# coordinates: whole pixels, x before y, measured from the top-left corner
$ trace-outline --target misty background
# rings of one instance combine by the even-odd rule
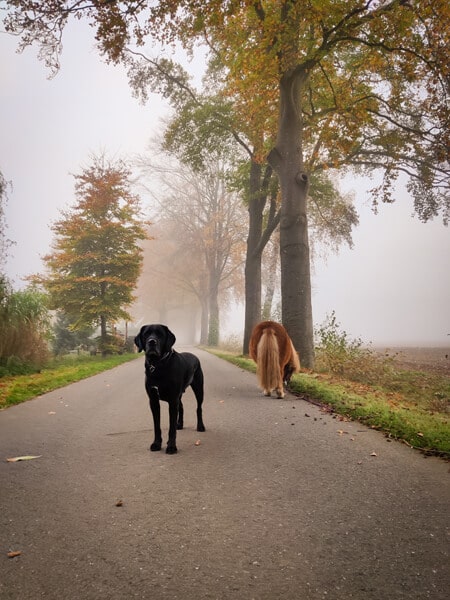
[[[51,224],[60,217],[60,211],[74,203],[74,175],[89,163],[90,156],[105,151],[109,157],[130,160],[146,151],[150,140],[161,127],[161,119],[169,114],[169,106],[159,95],[151,95],[145,107],[133,98],[124,69],[103,64],[95,48],[91,30],[85,23],[74,23],[65,29],[60,73],[49,81],[49,72],[37,58],[37,51],[34,47],[17,55],[18,39],[0,32],[0,132],[0,168],[6,180],[12,182],[6,209],[7,237],[16,244],[11,248],[6,271],[17,289],[25,285],[21,278],[43,270],[41,257],[49,251],[52,239]],[[368,191],[377,184],[376,180],[347,177],[338,182],[342,193],[352,192],[360,220],[359,226],[353,231],[353,249],[342,246],[338,254],[316,255],[313,267],[313,313],[315,326],[321,324],[333,310],[344,331],[377,346],[448,346],[450,341],[450,232],[439,219],[423,224],[413,214],[412,200],[399,183],[395,204],[379,206],[377,216],[373,211]],[[243,311],[237,308],[221,316],[223,333],[243,333]],[[202,61],[200,57],[183,65],[199,79],[202,71]],[[147,197],[139,190],[144,207]]]

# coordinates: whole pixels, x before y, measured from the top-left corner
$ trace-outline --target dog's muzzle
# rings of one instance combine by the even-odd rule
[[[151,338],[147,340],[146,345],[146,353],[150,355],[152,355],[159,356],[160,354],[158,340],[154,338]]]

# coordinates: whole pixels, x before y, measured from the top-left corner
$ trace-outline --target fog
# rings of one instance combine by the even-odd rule
[[[0,33],[1,66],[0,119],[0,169],[7,180],[12,182],[6,214],[8,238],[14,242],[7,265],[7,273],[17,287],[24,286],[23,277],[42,270],[41,257],[49,251],[52,236],[50,225],[74,200],[72,173],[77,173],[88,164],[90,154],[104,151],[111,157],[127,159],[144,152],[162,117],[168,114],[168,105],[154,94],[145,107],[133,98],[123,69],[102,64],[94,47],[90,30],[84,24],[76,24],[65,33],[61,72],[52,80],[47,79],[48,73],[33,49],[17,55],[17,39]],[[315,324],[320,324],[333,310],[342,326],[350,335],[381,346],[410,345],[443,346],[450,342],[450,232],[438,219],[425,224],[412,216],[412,202],[403,187],[399,186],[395,204],[380,207],[377,216],[372,211],[368,190],[376,184],[368,179],[347,177],[338,183],[342,191],[353,191],[361,222],[353,233],[354,249],[343,247],[338,254],[315,260],[313,278],[313,312]],[[243,312],[237,309],[221,318],[228,333],[242,333]]]

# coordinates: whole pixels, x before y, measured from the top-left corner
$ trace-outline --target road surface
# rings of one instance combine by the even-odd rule
[[[197,349],[207,378],[204,408],[205,434],[195,431],[195,401],[190,389],[185,396],[185,429],[177,434],[178,455],[150,452],[151,418],[143,383],[143,358],[0,412],[0,600],[74,599],[218,600],[348,600],[443,600],[448,598],[450,586],[447,530],[450,504],[449,465],[438,458],[428,458],[357,423],[344,422],[289,394],[284,400],[263,397],[258,390],[255,376]],[[41,456],[33,460],[11,463],[6,459],[26,455]],[[168,411],[163,403],[163,436],[167,439]],[[22,553],[14,558],[7,557],[10,551]]]

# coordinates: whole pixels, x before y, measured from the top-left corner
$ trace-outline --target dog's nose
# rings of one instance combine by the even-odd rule
[[[152,338],[151,337],[148,341],[148,345],[156,345],[156,339]]]

